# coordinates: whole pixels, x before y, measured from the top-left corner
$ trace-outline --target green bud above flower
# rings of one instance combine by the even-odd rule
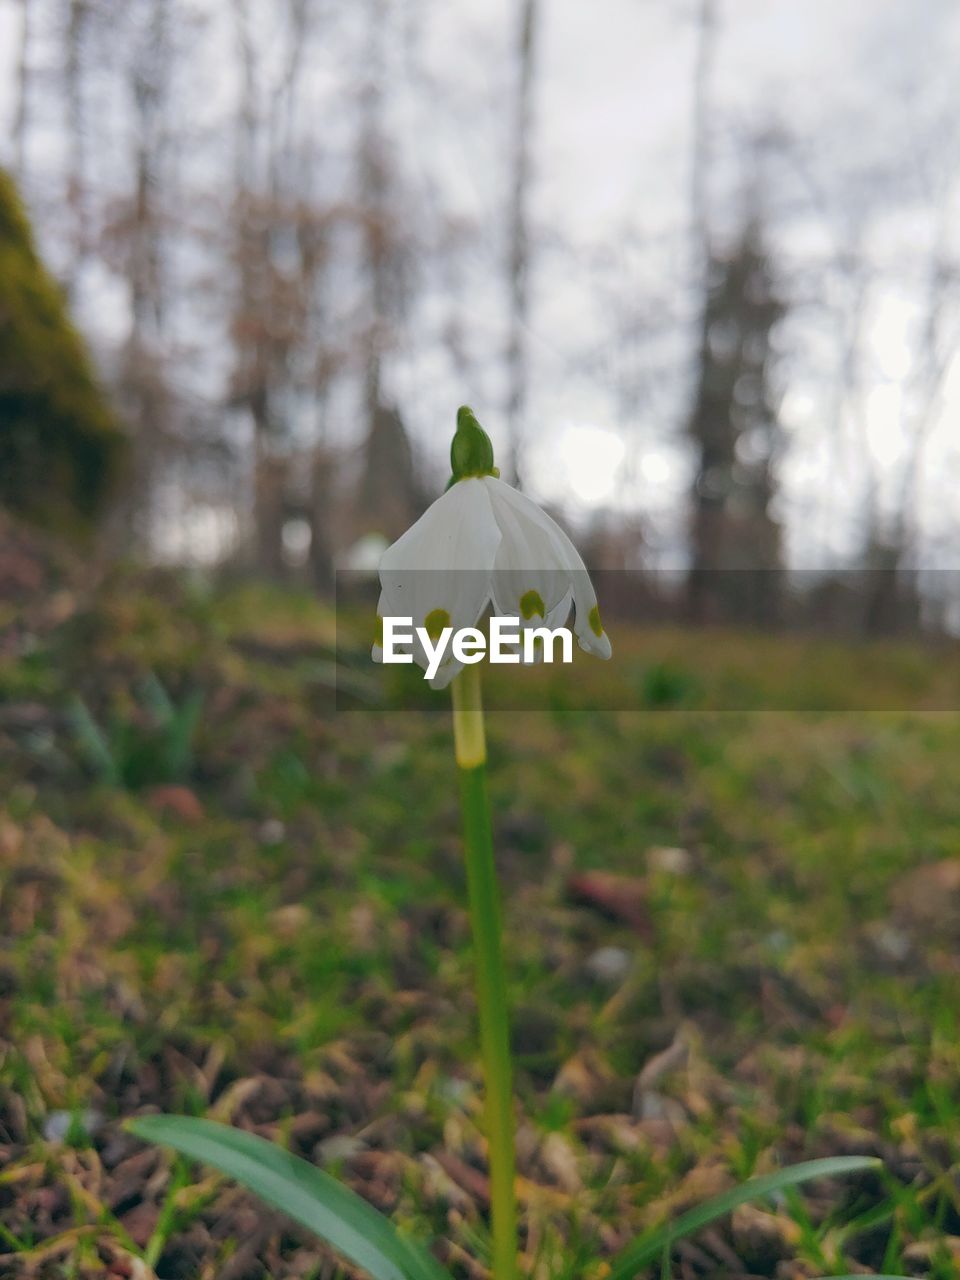
[[[499,470],[495,467],[492,443],[470,408],[464,405],[459,408],[457,415],[457,426],[451,445],[451,459],[452,483],[471,477],[499,476]]]

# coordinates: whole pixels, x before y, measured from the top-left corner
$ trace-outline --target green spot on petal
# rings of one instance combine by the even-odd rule
[[[438,639],[444,628],[450,626],[451,619],[448,611],[441,608],[436,608],[426,615],[423,625],[430,639],[434,642]]]
[[[588,621],[591,629],[599,638],[603,633],[603,627],[600,618],[599,609],[596,604],[591,610],[588,616]]]
[[[524,619],[528,620],[536,614],[545,618],[545,606],[541,596],[536,590],[532,589],[525,592],[521,597],[519,603],[521,613]]]

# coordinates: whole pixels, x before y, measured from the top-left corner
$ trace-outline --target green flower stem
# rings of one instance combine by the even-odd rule
[[[486,752],[478,665],[469,665],[452,683],[455,746],[461,789],[471,920],[474,943],[481,1044],[485,1081],[485,1111],[490,1173],[494,1280],[515,1280],[518,1254],[515,1188],[514,1121],[506,989],[501,943],[501,921],[486,778]]]

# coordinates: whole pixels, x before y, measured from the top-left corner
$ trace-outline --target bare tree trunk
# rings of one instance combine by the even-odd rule
[[[394,539],[417,515],[420,497],[412,451],[402,414],[383,385],[384,358],[396,341],[396,334],[408,298],[407,247],[400,219],[394,171],[387,143],[383,94],[387,71],[384,54],[384,24],[388,10],[383,0],[369,0],[366,75],[360,103],[360,127],[357,147],[358,181],[357,204],[363,232],[360,269],[365,281],[369,314],[361,340],[366,436],[363,448],[363,468],[354,509],[359,522],[354,534],[376,529]]]
[[[531,165],[532,101],[538,0],[523,0],[517,49],[518,73],[514,120],[514,149],[509,217],[509,275],[510,309],[507,355],[508,392],[507,405],[508,449],[502,470],[506,478],[520,484],[522,467],[521,450],[524,417],[527,403],[529,375],[526,341],[529,313],[529,252],[528,199]]]
[[[87,218],[87,177],[83,91],[83,64],[82,49],[88,11],[89,0],[68,0],[64,61],[65,79],[66,128],[68,140],[67,204],[71,214],[73,245],[65,287],[70,300],[75,296],[78,277],[83,265],[89,245]]]
[[[710,358],[708,336],[711,309],[710,280],[713,259],[707,201],[709,153],[709,92],[716,28],[716,0],[700,0],[693,84],[690,206],[691,234],[690,289],[701,299],[700,334],[692,371],[695,398],[689,427],[699,449],[698,468],[692,495],[693,510],[689,528],[691,567],[687,582],[687,607],[692,618],[704,621],[715,585],[711,579],[716,568],[723,500],[704,491],[703,476],[708,470],[725,467],[734,442],[724,436],[724,424],[711,421],[718,415],[704,405],[704,373]]]
[[[709,122],[710,90],[718,26],[717,0],[701,0],[698,19],[697,40],[693,81],[693,131],[691,155],[691,213],[693,266],[692,277],[695,288],[699,280],[705,281],[711,253],[711,243],[708,208],[708,176],[710,156]]]
[[[256,569],[274,580],[281,580],[285,575],[286,569],[283,546],[283,532],[286,519],[286,495],[287,467],[284,459],[260,452],[257,457],[255,481],[256,489]]]
[[[234,0],[233,7],[241,67],[240,92],[235,143],[235,168],[234,203],[237,291],[232,328],[236,345],[236,399],[248,408],[253,428],[253,506],[250,548],[256,569],[268,574],[276,572],[282,563],[282,526],[279,488],[283,480],[268,449],[271,432],[271,400],[268,369],[266,300],[263,285],[267,247],[262,221],[263,211],[257,188],[257,152],[261,121],[258,91],[258,65],[248,0]]]
[[[164,315],[161,215],[157,197],[163,189],[164,116],[170,72],[169,9],[171,0],[147,0],[143,33],[136,35],[136,50],[130,69],[130,88],[133,101],[135,126],[133,188],[127,234],[127,282],[130,300],[131,321],[124,358],[123,391],[134,427],[128,493],[128,537],[131,527],[148,542],[152,534],[156,481],[170,443],[170,401],[158,344]]]
[[[688,429],[698,453],[698,469],[692,494],[691,567],[688,579],[688,613],[697,621],[716,621],[731,617],[765,626],[777,618],[780,581],[780,529],[771,512],[776,480],[774,465],[778,440],[778,397],[773,382],[775,351],[772,334],[784,312],[758,224],[749,222],[735,251],[724,257],[715,255],[710,264],[711,287],[706,290],[702,322],[697,396]],[[750,461],[738,457],[738,443],[750,439],[755,455]],[[750,388],[749,403],[738,402],[738,389]],[[717,343],[717,334],[724,335],[725,346]]]
[[[21,0],[22,15],[16,77],[16,102],[12,130],[14,167],[17,178],[22,182],[26,167],[26,143],[29,121],[30,69],[31,30],[30,15],[30,0]]]
[[[923,327],[918,346],[919,351],[910,380],[916,394],[912,399],[916,406],[909,418],[905,412],[901,423],[911,438],[898,489],[895,507],[885,528],[875,510],[869,532],[867,555],[871,572],[865,623],[869,633],[909,632],[917,628],[921,605],[919,594],[916,563],[919,537],[920,483],[926,451],[935,424],[943,386],[957,353],[957,341],[942,343],[943,318],[947,302],[951,297],[954,274],[946,258],[944,240],[948,229],[944,224],[930,264]]]
[[[335,586],[333,532],[333,520],[332,515],[336,476],[333,458],[321,447],[316,450],[313,461],[311,478],[309,516],[311,531],[309,562],[311,580],[314,587],[323,594],[332,594]]]
[[[309,389],[294,357],[302,354],[318,276],[325,266],[324,227],[303,169],[310,157],[297,141],[296,118],[302,74],[309,66],[308,41],[317,12],[312,0],[289,0],[277,7],[251,5],[250,0],[231,0],[240,64],[240,77],[235,134],[232,263],[236,280],[232,324],[235,356],[232,401],[248,410],[253,430],[252,464],[254,471],[252,524],[246,546],[260,571],[274,575],[283,568],[282,515],[292,515],[297,507],[292,490],[310,491],[310,481],[289,463],[291,447],[304,448],[304,441],[290,439],[298,415],[293,403],[306,393],[321,390],[329,364],[311,350],[314,373]],[[259,33],[268,16],[285,27],[282,63],[271,71],[271,59],[261,54]],[[296,245],[297,271],[282,255]]]
[[[388,174],[383,132],[383,25],[385,16],[383,0],[369,0],[366,81],[361,92],[358,149],[358,203],[363,229],[363,267],[369,286],[369,316],[364,339],[363,375],[368,433],[372,433],[382,404],[381,374],[387,323],[392,307],[390,280],[390,258],[394,245],[388,203]]]
[[[901,481],[895,518],[897,539],[904,554],[916,540],[921,496],[919,487],[927,445],[936,422],[944,385],[960,346],[960,333],[955,331],[951,342],[943,343],[944,316],[948,301],[953,299],[955,274],[946,253],[947,218],[945,213],[940,232],[940,241],[934,251],[928,275],[926,304],[917,365],[912,381],[916,389],[916,408],[906,425],[910,428],[911,444]]]

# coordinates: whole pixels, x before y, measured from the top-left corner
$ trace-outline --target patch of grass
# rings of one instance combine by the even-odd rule
[[[268,1274],[338,1275],[321,1251],[201,1174],[122,1145],[115,1120],[148,1107],[206,1113],[268,1133],[320,1164],[340,1166],[351,1185],[406,1224],[442,1237],[451,1269],[487,1253],[471,963],[447,711],[333,710],[311,664],[336,658],[331,611],[306,597],[251,587],[185,595],[124,581],[3,668],[2,685],[36,708],[0,736],[5,805],[0,822],[0,1147],[0,1250],[41,1275],[101,1275],[112,1250],[150,1261],[159,1276],[212,1274],[242,1248]],[[527,1271],[536,1280],[589,1276],[585,1260],[736,1180],[804,1157],[865,1152],[883,1157],[884,1175],[805,1189],[754,1217],[736,1217],[674,1268],[727,1268],[734,1254],[751,1275],[835,1274],[858,1267],[944,1279],[956,1271],[960,1042],[956,899],[922,875],[957,858],[959,715],[883,711],[884,705],[936,705],[953,674],[923,650],[899,647],[858,666],[842,645],[626,630],[616,640],[646,711],[615,710],[602,663],[578,667],[587,682],[540,712],[490,714],[491,776],[513,998]],[[637,881],[651,926],[644,935],[567,897],[569,876],[596,869]],[[786,668],[830,698],[852,690],[872,713],[756,712]],[[102,1113],[89,1152],[43,1139],[45,1119],[55,1110]],[[110,725],[164,722],[177,750],[154,753],[145,774]],[[90,786],[89,757],[61,709],[79,693],[113,763]],[[187,809],[158,808],[146,783],[174,779],[195,798]],[[602,947],[623,953],[622,976],[604,980],[591,960]],[[193,731],[172,730],[193,689],[203,700]],[[667,1071],[648,1068],[672,1043],[683,1046]],[[41,718],[52,749],[31,748]],[[598,690],[603,711],[577,709]],[[741,710],[717,712],[735,691]]]

